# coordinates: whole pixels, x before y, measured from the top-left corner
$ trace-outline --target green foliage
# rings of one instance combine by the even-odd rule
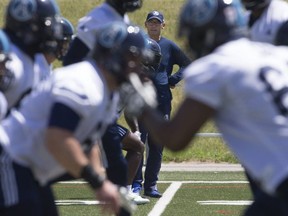
[[[197,138],[193,141],[192,141],[190,146],[180,152],[176,153],[169,151],[170,150],[165,150],[163,156],[163,161],[167,161],[165,162],[172,161],[177,162],[190,161],[213,162],[217,162],[217,163],[221,162],[236,163],[238,162],[236,158],[235,157],[223,143],[223,140],[220,138],[212,138],[206,137],[204,138]]]

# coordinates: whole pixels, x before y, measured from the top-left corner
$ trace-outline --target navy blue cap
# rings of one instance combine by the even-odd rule
[[[162,13],[158,11],[150,11],[152,12],[148,13],[146,20],[147,21],[151,20],[152,19],[156,19],[160,21],[162,24],[164,21],[164,17]]]

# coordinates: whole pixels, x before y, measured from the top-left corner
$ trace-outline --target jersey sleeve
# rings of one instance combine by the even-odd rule
[[[54,99],[55,103],[60,103],[70,108],[71,109],[81,117],[88,117],[92,106],[91,99],[88,94],[85,87],[73,80],[67,80],[59,83],[55,83],[57,84],[53,86],[52,92]]]
[[[51,110],[48,125],[50,127],[55,127],[65,129],[69,131],[74,132],[76,129],[78,125],[80,120],[80,116],[73,110],[67,106],[61,103],[54,103]]]

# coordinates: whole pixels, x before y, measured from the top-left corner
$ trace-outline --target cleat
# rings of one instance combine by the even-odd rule
[[[155,198],[159,198],[163,196],[161,195],[163,194],[159,193],[160,192],[156,189],[152,189],[150,190],[146,190],[144,191],[144,195],[147,196]]]
[[[135,204],[140,205],[149,203],[150,201],[149,199],[141,197],[139,194],[131,192],[129,192],[128,195],[129,199],[135,203]]]
[[[134,187],[133,189],[132,187],[132,192],[136,194],[140,195],[140,193],[142,189],[141,187]]]

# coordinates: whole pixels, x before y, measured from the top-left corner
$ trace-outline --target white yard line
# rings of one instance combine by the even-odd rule
[[[237,205],[242,206],[251,205],[253,201],[245,200],[207,200],[205,201],[197,201],[198,204],[203,205]]]
[[[157,202],[152,210],[148,215],[149,216],[160,216],[164,211],[167,206],[171,201],[173,198],[175,194],[181,186],[183,184],[180,182],[173,182],[163,194],[163,195]]]
[[[173,183],[190,184],[245,184],[250,183],[247,181],[158,181],[158,183],[166,183],[170,184]],[[85,184],[88,182],[82,181],[62,181],[57,183],[64,184]]]
[[[55,201],[56,205],[97,205],[102,203],[96,200],[57,200]]]
[[[250,182],[246,181],[158,181],[158,183],[166,183],[181,182],[183,184],[246,184]]]

